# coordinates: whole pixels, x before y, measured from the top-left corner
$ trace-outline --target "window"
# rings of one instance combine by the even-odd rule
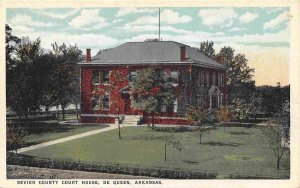
[[[220,73],[216,74],[218,75],[218,87],[222,86],[221,85],[221,74]]]
[[[176,98],[173,103],[173,112],[176,113],[177,113],[178,107],[178,103],[177,98]]]
[[[98,71],[94,70],[96,71],[93,71],[92,80],[92,84],[101,84],[99,83],[104,84],[109,84],[109,70]]]
[[[209,86],[210,85],[209,72],[206,72],[206,86]]]
[[[100,84],[100,80],[99,71],[93,71],[92,76],[92,84]]]
[[[198,108],[203,108],[203,96],[201,95],[202,96],[198,96],[197,101]]]
[[[177,85],[178,84],[178,80],[179,72],[177,71],[171,71],[171,76],[170,77],[171,79],[170,80],[172,84]]]
[[[201,75],[201,85],[204,86],[204,71],[202,71],[200,77]]]
[[[137,76],[137,72],[135,71],[130,71],[129,76],[129,83],[131,83],[135,81]]]
[[[212,79],[212,85],[216,85],[216,74],[217,73],[213,72]]]
[[[224,85],[224,74],[221,74],[221,87],[225,86]]]
[[[105,110],[109,110],[110,96],[108,92],[104,92],[106,93],[102,96],[102,109]]]
[[[91,109],[94,110],[99,110],[100,108],[100,95],[93,95],[91,101]]]
[[[103,70],[102,72],[101,70],[101,75],[102,77],[101,82],[102,80],[102,84],[109,84],[109,70]]]

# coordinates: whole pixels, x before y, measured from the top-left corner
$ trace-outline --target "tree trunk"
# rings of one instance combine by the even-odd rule
[[[119,133],[118,131],[119,139],[121,139],[121,133],[119,120],[118,118],[118,129]]]
[[[57,120],[59,120],[59,109],[57,109]]]
[[[76,111],[77,121],[79,118],[78,107],[78,103],[76,101],[75,105]]]
[[[165,163],[167,159],[167,142],[166,140],[165,147]]]
[[[62,107],[62,119],[64,122],[65,118],[65,107],[64,106],[60,106]]]
[[[152,111],[152,131],[154,128],[154,111]]]
[[[202,143],[201,140],[202,134],[200,132],[199,136],[200,140],[200,145]]]
[[[46,106],[45,111],[46,109],[46,116],[48,116],[49,112],[49,107]]]
[[[280,158],[278,158],[277,161],[277,170],[281,169],[280,168]]]

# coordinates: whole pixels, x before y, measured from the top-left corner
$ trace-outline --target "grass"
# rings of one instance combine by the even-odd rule
[[[217,128],[210,131],[210,134],[205,135],[202,139],[202,144],[199,144],[199,135],[194,132],[184,132],[176,133],[156,132],[144,127],[127,127],[122,129],[122,139],[118,139],[118,131],[114,130],[107,132],[75,140],[30,151],[23,153],[29,155],[59,159],[64,159],[79,160],[84,162],[101,163],[118,163],[123,165],[145,167],[153,167],[178,168],[182,169],[215,172],[219,173],[220,175],[237,174],[253,176],[267,176],[281,178],[289,178],[289,156],[286,152],[281,163],[281,170],[276,170],[276,165],[274,156],[266,143],[266,139],[262,134],[259,128],[227,127],[224,132],[224,128]],[[185,148],[180,152],[169,145],[167,149],[167,162],[164,161],[164,138],[166,134],[173,134],[182,144]]]
[[[17,123],[13,123],[13,126],[24,129],[27,133],[27,136],[24,137],[24,146],[28,146],[58,139],[90,131],[103,128],[108,127],[108,125],[98,125],[84,124],[80,125],[60,124],[59,125],[58,120],[48,120],[44,121],[36,121]]]

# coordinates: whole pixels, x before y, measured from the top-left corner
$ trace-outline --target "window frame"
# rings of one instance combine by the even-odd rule
[[[101,82],[100,77],[100,71],[98,70],[93,70],[92,73],[92,85],[100,85]],[[96,84],[94,81],[94,76],[95,78],[94,74],[97,73],[98,73],[98,81]]]
[[[171,83],[173,86],[177,86],[179,83],[179,71],[174,71],[176,70],[170,72],[170,76],[169,76],[171,79]],[[176,77],[174,77],[173,78],[172,73],[176,73]],[[177,81],[175,82],[173,82],[173,79]]]
[[[102,96],[101,99],[101,110],[105,110],[106,111],[110,110],[110,92],[105,92],[105,93],[100,96]],[[104,108],[105,101],[104,103],[105,96],[106,97],[108,97],[108,108]]]
[[[91,98],[91,102],[90,105],[91,103],[90,109],[94,111],[102,110],[101,109],[101,95],[99,94],[93,94]],[[96,95],[97,96],[99,97],[98,102],[98,108],[97,109],[93,108],[93,99]]]
[[[111,71],[109,70],[101,70],[100,73],[101,71],[100,75],[101,79],[100,78],[100,83],[103,85],[110,85],[110,75]],[[105,77],[104,76],[104,72],[108,72],[107,76],[108,82],[104,82],[104,80],[107,78]]]

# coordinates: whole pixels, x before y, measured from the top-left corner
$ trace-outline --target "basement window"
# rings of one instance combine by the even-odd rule
[[[91,99],[91,109],[94,110],[99,110],[100,108],[100,95],[93,95]]]
[[[102,98],[102,109],[105,110],[109,110],[110,96],[108,92],[105,92],[105,93]]]
[[[92,74],[92,84],[100,84],[100,76],[98,75],[100,75],[99,72],[100,71],[93,71]]]

